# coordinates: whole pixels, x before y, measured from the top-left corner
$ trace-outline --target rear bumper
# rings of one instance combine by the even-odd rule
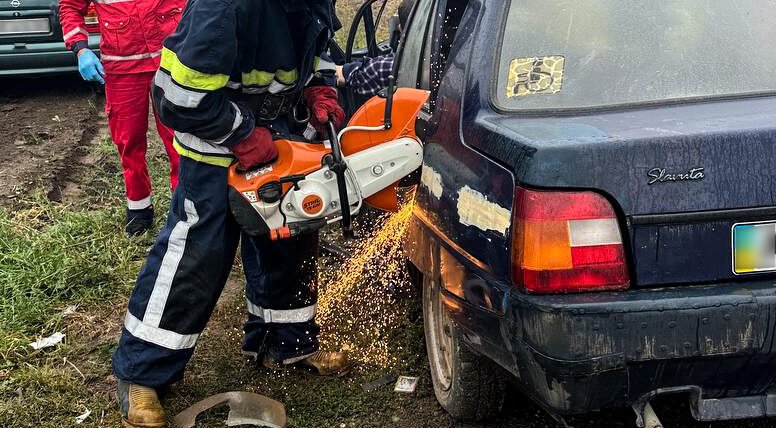
[[[60,73],[77,71],[77,60],[74,54],[66,49],[63,42],[53,42],[32,43],[24,44],[0,44],[0,76],[25,76]],[[89,48],[98,53],[100,36],[97,34],[89,36]]]
[[[710,398],[746,397],[768,403],[767,394],[776,390],[776,371],[774,341],[774,320],[776,316],[776,286],[771,282],[684,287],[656,290],[639,290],[617,293],[596,293],[556,296],[531,296],[512,290],[506,291],[503,315],[472,306],[451,295],[446,295],[445,300],[454,319],[466,329],[472,347],[495,360],[514,374],[525,391],[551,411],[560,414],[582,413],[607,407],[634,405],[661,393],[690,391],[699,403],[708,407]],[[776,410],[764,404],[760,410],[728,410],[712,417],[726,419],[767,415]],[[700,407],[701,417],[711,418],[714,413]]]

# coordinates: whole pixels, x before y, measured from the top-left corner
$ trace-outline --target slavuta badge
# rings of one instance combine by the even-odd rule
[[[517,97],[535,94],[553,94],[559,92],[562,87],[562,82],[565,59],[562,55],[524,58],[516,58],[511,61],[509,68],[509,72],[506,91],[507,97]]]

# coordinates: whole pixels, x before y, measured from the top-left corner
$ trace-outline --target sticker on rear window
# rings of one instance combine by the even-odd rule
[[[555,56],[516,58],[511,61],[509,68],[509,75],[507,81],[506,95],[511,98],[535,94],[553,94],[559,92],[562,87],[562,82],[565,59],[563,56],[555,55]]]

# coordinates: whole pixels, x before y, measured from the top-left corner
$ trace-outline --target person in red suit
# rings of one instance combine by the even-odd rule
[[[60,20],[66,46],[77,55],[79,71],[85,80],[98,82],[105,85],[106,102],[105,109],[112,138],[120,154],[126,191],[127,207],[125,230],[130,235],[139,235],[150,229],[153,224],[153,210],[151,202],[151,184],[146,161],[147,138],[150,91],[155,73],[159,66],[163,40],[176,29],[185,5],[185,0],[92,0],[98,16],[101,35],[100,58],[88,48],[84,19],[90,0],[60,0]],[[157,130],[163,142],[170,161],[170,180],[173,190],[177,184],[178,155],[173,146],[173,131],[162,124],[155,112]]]

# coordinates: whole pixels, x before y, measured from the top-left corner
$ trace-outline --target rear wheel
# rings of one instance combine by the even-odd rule
[[[423,279],[423,308],[426,345],[435,395],[442,407],[455,418],[470,420],[481,420],[494,416],[500,411],[503,404],[506,383],[503,376],[492,362],[476,355],[463,343],[460,330],[452,321],[443,306],[440,291],[439,280],[426,274]]]

